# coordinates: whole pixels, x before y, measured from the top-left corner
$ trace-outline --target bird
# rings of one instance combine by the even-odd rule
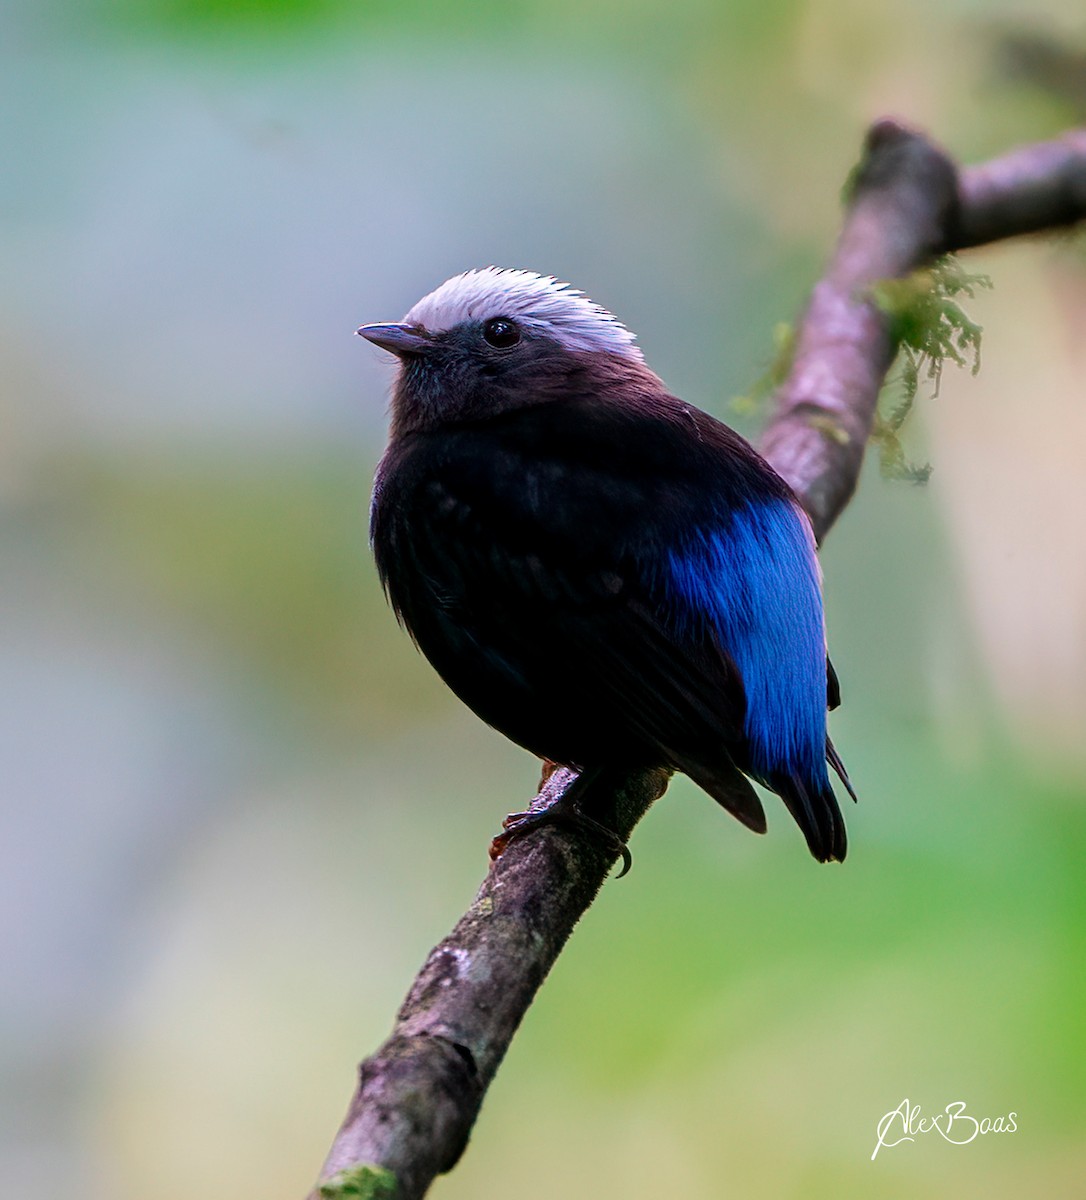
[[[369,536],[381,584],[400,623],[452,691],[485,722],[537,756],[581,772],[572,814],[598,826],[581,802],[602,777],[658,767],[683,773],[747,827],[764,834],[766,814],[752,780],[781,798],[819,862],[845,859],[847,833],[827,767],[856,799],[845,768],[827,734],[827,711],[840,703],[839,685],[827,652],[820,569],[810,522],[792,489],[743,437],[713,416],[673,395],[647,364],[634,334],[609,311],[555,276],[491,265],[455,275],[418,301],[400,322],[365,324],[356,332],[399,360],[391,392],[389,440],[374,477]],[[512,835],[534,828],[535,814],[513,814]]]

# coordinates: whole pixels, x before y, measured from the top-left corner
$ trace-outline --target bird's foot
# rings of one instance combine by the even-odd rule
[[[579,807],[572,787],[549,806],[507,815],[502,822],[503,832],[494,837],[490,846],[489,853],[491,860],[497,860],[512,842],[535,829],[548,824],[561,824],[580,829],[603,841],[607,848],[622,858],[623,866],[617,878],[621,878],[628,873],[632,865],[632,855],[627,845],[614,831],[595,819],[586,815]]]

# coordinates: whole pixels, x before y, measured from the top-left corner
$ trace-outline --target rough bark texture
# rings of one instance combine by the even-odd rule
[[[429,955],[401,1007],[393,1033],[376,1054],[361,1064],[359,1086],[322,1173],[321,1196],[384,1196],[382,1190],[358,1190],[358,1166],[381,1166],[398,1181],[397,1200],[422,1196],[435,1175],[452,1169],[463,1150],[483,1097],[526,1010],[581,914],[587,909],[618,856],[600,840],[561,825],[551,825],[512,842],[492,867],[472,904],[451,933]],[[665,773],[633,774],[625,785],[593,806],[593,813],[626,841],[637,821],[666,788]],[[550,774],[531,807],[548,805],[576,776],[562,767]]]
[[[853,182],[841,235],[825,275],[816,286],[799,329],[792,371],[777,395],[762,444],[763,453],[796,489],[821,541],[855,490],[882,380],[896,353],[887,320],[865,297],[873,282],[906,274],[944,252],[1072,224],[1086,216],[1086,130],[1017,150],[988,163],[959,170],[945,152],[923,136],[886,119],[871,127]],[[383,1200],[418,1200],[438,1174],[451,1170],[463,1152],[485,1093],[528,1006],[582,913],[588,908],[618,856],[599,840],[575,828],[554,824],[513,842],[492,866],[471,908],[431,953],[402,1005],[390,1038],[361,1065],[358,1088],[311,1197],[379,1197]],[[664,772],[633,775],[611,794],[594,797],[593,811],[624,840],[668,784]],[[545,806],[569,784],[574,774],[562,768],[548,778],[532,806]]]
[[[816,285],[798,331],[791,372],[774,400],[773,415],[762,439],[761,452],[794,487],[807,509],[820,542],[849,500],[857,483],[881,385],[896,353],[885,316],[866,298],[870,287],[880,280],[905,275],[946,248],[959,219],[957,173],[951,160],[934,144],[892,122],[883,120],[871,128],[852,185],[849,207],[836,250],[822,279]]]

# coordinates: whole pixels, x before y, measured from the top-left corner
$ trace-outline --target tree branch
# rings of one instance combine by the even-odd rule
[[[852,185],[842,231],[825,275],[815,287],[799,329],[792,370],[776,397],[761,451],[799,494],[821,542],[856,487],[882,381],[896,352],[887,319],[868,298],[871,284],[905,274],[947,251],[1067,225],[1086,217],[1086,130],[1016,150],[1004,157],[959,171],[946,153],[922,135],[886,119],[871,126]],[[436,1176],[453,1168],[465,1147],[484,1095],[539,986],[616,860],[616,853],[579,829],[551,824],[517,840],[493,864],[470,909],[429,956],[402,1005],[392,1035],[360,1068],[358,1087],[311,1198],[352,1197],[418,1200]],[[593,813],[624,840],[668,785],[665,771],[631,774],[613,793],[594,797]],[[547,806],[570,783],[575,773],[562,768],[546,779],[531,807]]]
[[[1086,213],[1086,129],[1075,129],[1054,140],[1025,146],[987,163],[962,169],[960,176],[961,209],[957,237],[947,249],[961,250],[1009,237],[1046,231],[1075,223]]]

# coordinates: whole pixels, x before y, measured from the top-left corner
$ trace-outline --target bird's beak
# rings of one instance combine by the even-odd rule
[[[419,326],[413,326],[400,323],[377,323],[364,325],[356,330],[357,334],[377,345],[401,357],[423,353],[431,344],[432,340],[429,334]]]

